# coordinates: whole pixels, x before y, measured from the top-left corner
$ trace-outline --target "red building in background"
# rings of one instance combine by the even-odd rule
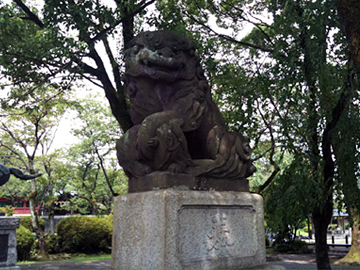
[[[14,208],[15,213],[18,215],[30,215],[30,212],[29,201],[28,201],[21,199],[15,199]],[[11,205],[11,202],[4,198],[0,198],[0,207],[4,207],[8,205]],[[39,209],[39,203],[36,208],[36,211],[40,210]]]

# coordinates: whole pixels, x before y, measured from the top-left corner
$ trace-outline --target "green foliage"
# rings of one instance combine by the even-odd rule
[[[11,176],[9,181],[4,185],[0,186],[0,197],[6,199],[10,202],[14,202],[16,200],[14,199],[19,199],[26,200],[31,190],[30,182],[24,181],[23,181],[12,176]],[[17,162],[12,157],[11,161],[15,163]]]
[[[338,196],[336,200],[337,208],[342,211],[345,206],[349,214],[356,216],[360,210],[360,191],[359,186],[360,164],[360,154],[358,150],[360,143],[360,128],[360,113],[358,104],[350,104],[348,109],[341,119],[336,132],[334,135],[334,139],[336,162],[338,168],[336,176],[336,182],[335,189]],[[359,99],[358,93],[354,91],[354,99]],[[351,220],[351,225],[354,220]]]
[[[142,16],[144,9],[155,1],[117,1],[105,2],[90,0],[77,3],[70,1],[47,0],[39,5],[31,2],[24,3],[30,12],[15,3],[10,4],[0,3],[1,14],[0,21],[0,36],[5,37],[2,41],[0,49],[0,64],[2,68],[0,72],[10,85],[21,85],[25,82],[30,82],[37,86],[49,83],[57,93],[68,90],[74,81],[85,78],[98,87],[103,88],[110,103],[114,115],[119,124],[126,130],[131,126],[131,121],[129,116],[121,78],[122,72],[121,64],[115,61],[120,60],[123,46],[132,39],[134,32],[134,19]],[[27,100],[27,94],[12,88],[10,92],[11,99],[18,99]],[[110,62],[110,68],[104,67]],[[117,44],[113,46],[115,38]]]
[[[12,215],[16,213],[15,212],[13,206],[9,205],[8,205],[4,207],[0,207],[0,212],[5,212],[6,216],[14,216]]]
[[[60,236],[56,234],[46,234],[45,236],[47,252],[49,254],[56,254],[61,252]]]
[[[57,225],[57,232],[60,239],[62,250],[64,252],[76,253],[77,252],[90,253],[94,253],[102,251],[106,252],[110,251],[112,236],[112,224],[109,220],[102,218],[91,217],[81,216],[71,217],[62,219]]]
[[[308,252],[308,246],[307,242],[297,239],[296,238],[293,244],[293,248],[295,252],[305,253]]]
[[[123,194],[127,192],[127,178],[122,170],[118,166],[116,158],[112,155],[115,151],[114,140],[115,142],[121,132],[119,126],[113,121],[110,110],[101,103],[94,100],[90,96],[80,102],[81,106],[77,110],[78,118],[81,122],[79,126],[72,131],[81,142],[70,147],[63,156],[66,160],[62,167],[61,173],[63,181],[65,180],[64,192],[75,194],[63,207],[69,210],[74,209],[78,210],[84,214],[107,214],[111,213],[113,197],[119,194]]]
[[[105,220],[111,224],[113,224],[113,213],[109,213],[111,214],[104,216],[106,217],[103,217]]]
[[[283,252],[283,253],[287,252],[296,253],[308,253],[308,244],[304,241],[297,239],[293,240],[295,241],[291,241],[283,243],[277,244],[274,246],[274,250],[278,252]]]
[[[255,160],[254,164],[258,170],[249,178],[250,184],[250,190],[257,193],[259,189],[274,172],[276,169],[271,163],[271,159],[278,165],[279,169],[278,174],[282,174],[285,169],[289,167],[293,160],[294,159],[292,154],[286,151],[282,151],[279,149],[275,149],[273,153],[267,152],[268,149],[271,148],[271,142],[269,141],[258,142],[256,149],[254,149],[253,156]]]
[[[32,220],[31,216],[23,216],[21,217],[20,218],[20,225],[24,227],[32,232],[34,232],[32,224]],[[39,223],[40,227],[43,231],[45,230],[46,222],[44,219],[40,218],[38,218]]]
[[[25,226],[21,225],[20,226],[16,231],[17,246],[17,250],[18,260],[20,261],[25,260],[29,260],[31,256],[31,250],[36,239],[34,234],[28,229]]]
[[[264,192],[265,210],[268,228],[269,226],[274,231],[285,231],[290,225],[290,228],[295,229],[300,228],[306,219],[318,202],[317,198],[319,197],[320,188],[318,184],[311,175],[311,169],[310,162],[302,156],[295,156],[290,166],[285,169],[283,173],[279,174]]]
[[[5,212],[7,216],[14,216],[12,215],[16,213],[15,212],[13,206],[9,205],[8,204],[5,208]]]

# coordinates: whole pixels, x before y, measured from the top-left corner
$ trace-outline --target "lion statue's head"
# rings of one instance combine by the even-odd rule
[[[189,38],[180,36],[165,30],[144,32],[135,37],[127,46],[125,53],[125,66],[126,70],[123,79],[126,86],[126,92],[131,104],[131,116],[134,124],[139,124],[148,116],[154,113],[171,109],[176,110],[175,106],[179,106],[180,103],[187,104],[192,111],[194,104],[202,104],[206,98],[211,99],[210,94],[210,89],[201,67],[199,58],[195,54],[195,49],[193,43]],[[183,102],[179,102],[182,98]]]
[[[161,29],[160,31],[146,32],[141,33],[129,43],[125,52],[125,60],[126,76],[138,77],[143,76],[158,80],[164,80],[170,82],[177,80],[188,80],[192,78],[196,71],[196,63],[199,61],[197,56],[195,56],[195,51],[193,43],[189,38],[176,35],[170,32]]]

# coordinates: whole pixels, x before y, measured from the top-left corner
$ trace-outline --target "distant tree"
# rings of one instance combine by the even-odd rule
[[[9,5],[0,2],[0,11],[2,18],[0,22],[0,56],[1,74],[6,77],[11,85],[19,85],[30,82],[36,86],[46,83],[51,83],[54,88],[66,90],[74,80],[82,78],[103,89],[114,116],[124,131],[132,126],[121,78],[123,69],[120,62],[122,48],[132,39],[135,32],[135,17],[139,17],[149,5],[155,2],[155,0],[123,1],[108,1],[104,2],[92,0],[83,1],[78,3],[73,1],[45,0],[42,9],[38,10],[29,2],[18,0]],[[26,99],[26,94],[12,90],[12,95],[22,99]],[[109,62],[110,68],[105,67]],[[28,88],[27,93],[33,90]],[[111,41],[116,40],[116,45]]]
[[[15,200],[27,200],[28,197],[31,191],[31,188],[30,183],[22,180],[20,180],[14,177],[11,177],[9,181],[4,185],[0,187],[0,198],[4,198],[8,200],[9,201],[11,206],[15,207]]]
[[[92,213],[96,215],[103,209],[106,213],[110,213],[112,206],[112,198],[127,191],[126,178],[123,172],[117,165],[116,158],[113,154],[116,140],[121,132],[119,126],[113,120],[110,110],[93,97],[89,97],[81,101],[77,111],[77,119],[80,120],[79,126],[73,129],[72,133],[79,139],[80,143],[74,145],[68,149],[68,153],[66,157],[68,165],[68,169],[72,171],[71,175],[72,179],[68,182],[67,188],[76,198],[72,198],[73,205],[84,205],[84,199],[87,203],[85,205],[91,204]]]
[[[352,0],[337,0],[336,2],[338,13],[342,27],[348,43],[349,57],[357,75],[357,84],[352,86],[355,90],[353,93],[352,101],[347,109],[337,130],[337,135],[334,144],[334,150],[338,167],[338,181],[337,185],[341,191],[339,198],[341,203],[340,206],[345,206],[350,216],[352,223],[352,239],[350,251],[340,262],[345,264],[355,262],[359,263],[360,249],[360,233],[359,229],[360,223],[360,203],[359,174],[360,170],[359,165],[360,158],[358,149],[360,144],[359,130],[360,124],[360,113],[358,104],[359,94],[358,92],[360,83],[360,24],[359,20],[360,12],[360,2]],[[353,83],[350,79],[349,83]]]
[[[267,157],[259,152],[256,147],[263,147],[263,142],[272,138],[267,153],[271,153],[276,148],[287,151],[295,157],[301,156],[310,167],[302,178],[318,188],[314,190],[318,202],[310,204],[315,230],[317,265],[319,269],[331,269],[327,251],[326,234],[328,225],[331,219],[334,185],[337,176],[334,172],[341,166],[334,155],[336,129],[344,115],[349,112],[349,104],[359,102],[352,60],[357,57],[359,50],[349,59],[348,47],[356,48],[358,34],[356,21],[358,8],[354,1],[303,1],[276,0],[272,1],[209,1],[199,2],[170,0],[162,4],[163,10],[167,12],[163,24],[172,14],[189,28],[198,30],[209,40],[220,40],[215,48],[219,61],[214,61],[209,76],[228,123],[231,128],[241,131],[254,140],[254,159],[258,155]],[[276,185],[276,176],[280,171],[279,166],[269,154],[269,165],[273,168],[264,188],[271,188],[271,184]],[[252,33],[241,39],[241,31],[246,23],[253,26]],[[341,26],[346,24],[353,35],[346,40]],[[260,14],[273,18],[267,22]],[[342,16],[338,10],[345,9]],[[350,184],[355,179],[347,178]],[[298,168],[292,164],[289,169]],[[345,8],[353,10],[347,13]],[[296,175],[296,170],[291,173]]]
[[[54,97],[48,89],[45,91],[34,91],[29,94],[28,100],[32,100],[31,104],[22,105],[20,101],[12,108],[8,107],[0,112],[8,116],[2,118],[0,124],[0,149],[6,149],[19,162],[21,162],[22,169],[32,174],[36,173],[35,165],[39,168],[41,164],[37,163],[42,152],[40,151],[48,151],[50,147],[54,134],[61,118],[70,103],[68,97],[61,94]],[[31,192],[29,196],[31,216],[32,216],[32,224],[37,237],[39,240],[40,254],[46,254],[46,245],[43,231],[39,225],[36,209],[36,197],[38,194],[37,179],[31,179]],[[48,100],[42,103],[40,100]],[[51,97],[45,95],[50,95]]]

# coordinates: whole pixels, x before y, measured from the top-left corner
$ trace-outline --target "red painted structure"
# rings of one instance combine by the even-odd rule
[[[30,215],[30,212],[29,201],[28,201],[21,199],[15,199],[14,208],[15,213],[17,214],[26,215]],[[0,207],[4,207],[11,204],[8,200],[4,198],[0,198]],[[36,208],[36,211],[40,210],[39,209],[39,203]]]

